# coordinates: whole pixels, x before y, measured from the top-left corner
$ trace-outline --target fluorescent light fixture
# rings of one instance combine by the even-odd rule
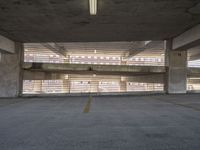
[[[97,0],[89,0],[90,14],[91,15],[96,15],[97,13]]]

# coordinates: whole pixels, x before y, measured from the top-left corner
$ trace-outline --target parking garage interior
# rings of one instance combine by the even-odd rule
[[[49,43],[25,44],[24,55],[24,66],[28,66],[25,69],[23,81],[23,95],[32,94],[56,94],[63,93],[61,94],[74,93],[94,93],[98,94],[109,93],[119,93],[142,92],[148,91],[157,92],[164,90],[163,80],[165,74],[162,71],[164,64],[164,42],[160,41],[156,41],[155,43],[151,43],[139,42],[122,42],[80,43]],[[141,72],[141,73],[128,72],[122,71],[125,69],[134,68],[134,66],[140,67],[149,66],[156,66],[161,67],[161,71],[153,72],[149,74]],[[43,71],[33,67],[38,64],[41,63],[50,67],[54,65],[66,64],[70,67],[57,70],[51,71],[51,69],[47,69]],[[55,53],[53,50],[54,46],[65,49],[62,53]],[[132,53],[130,49],[135,49],[137,45],[140,48],[133,54],[129,54]],[[75,67],[85,68],[85,70],[81,71],[73,69]],[[112,71],[112,67],[118,67],[119,71]],[[96,70],[93,66],[99,67],[100,71]],[[71,70],[66,70],[72,68]]]
[[[74,149],[79,150],[130,150],[134,149],[141,150],[200,150],[200,144],[200,30],[200,2],[196,0],[175,0],[171,1],[163,0],[158,1],[152,0],[147,1],[129,0],[80,0],[66,1],[46,0],[36,1],[12,0],[8,1],[0,0],[0,122],[0,150],[56,150]]]

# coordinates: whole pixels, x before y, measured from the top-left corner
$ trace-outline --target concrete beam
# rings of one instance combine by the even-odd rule
[[[200,78],[192,78],[191,80],[191,78],[186,81],[190,84],[200,84]]]
[[[131,76],[126,79],[127,82],[132,82],[147,83],[158,83],[163,84],[164,82],[164,74],[152,74],[154,75],[150,74],[148,75],[143,75],[135,76]]]
[[[200,54],[197,54],[190,56],[190,60],[189,58],[190,61],[199,60],[200,58]]]
[[[59,44],[55,43],[41,43],[42,45],[55,53],[57,53],[59,56],[60,54],[66,57],[66,52],[64,48],[64,47],[59,46]]]
[[[137,42],[139,41],[135,42],[132,42],[132,47],[129,49],[128,54],[127,52],[124,58],[127,59],[129,59],[133,57],[139,53],[144,51],[145,47],[145,46],[149,44],[148,42],[143,41]]]
[[[63,73],[67,73],[74,74],[72,73],[79,74],[95,74],[114,75],[138,75],[157,74],[161,74],[165,73],[166,69],[165,67],[159,66],[124,66],[106,65],[97,65],[79,64],[59,64],[41,63],[24,63],[23,68],[26,70],[33,71],[52,72],[56,73],[58,72]]]
[[[193,68],[191,67],[187,69],[188,78],[189,77],[200,77],[200,68]]]
[[[172,49],[175,50],[186,50],[199,45],[200,43],[200,24],[196,26],[185,32],[178,36],[173,39],[173,44]]]
[[[44,72],[40,72],[34,71],[35,72],[30,71],[26,70],[28,71],[24,71],[23,79],[26,80],[64,80],[65,74],[59,73]],[[162,74],[151,74],[149,75],[142,75],[130,76],[126,76],[124,81],[128,82],[132,82],[147,83],[158,83],[162,84],[164,80],[164,75]],[[74,76],[71,74],[67,74],[69,75]],[[119,77],[119,79],[121,75],[120,73]],[[78,75],[76,74],[75,74],[73,75]]]
[[[192,48],[188,50],[189,61],[199,60],[200,58],[200,44],[199,46]]]
[[[157,49],[161,50],[159,49],[163,49],[163,41],[143,41],[139,42],[134,42],[133,46],[134,47],[130,49],[128,55],[124,58],[127,59],[131,58],[140,53],[145,51],[146,50]]]
[[[11,53],[15,53],[15,42],[5,37],[0,35],[0,51],[3,52]]]

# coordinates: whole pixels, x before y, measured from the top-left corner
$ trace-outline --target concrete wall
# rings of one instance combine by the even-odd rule
[[[20,43],[15,43],[15,52],[14,54],[2,53],[0,64],[0,79],[1,77],[0,84],[0,97],[15,97],[19,95],[21,85],[20,80],[20,53],[22,49],[22,44]]]
[[[12,41],[5,37],[0,35],[0,51],[11,53],[14,53],[15,51],[15,42]]]

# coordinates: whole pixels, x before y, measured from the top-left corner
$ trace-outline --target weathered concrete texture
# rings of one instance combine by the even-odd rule
[[[125,75],[144,74],[158,74],[165,73],[166,69],[164,66],[130,66],[126,65],[122,66],[118,65],[102,65],[84,64],[61,64],[55,63],[57,64],[49,63],[25,63],[24,62],[23,67],[25,70],[34,71],[41,71],[50,72],[57,73],[55,72],[66,73],[71,73],[92,74],[94,73],[99,74],[110,75],[114,74],[121,75]]]
[[[199,4],[198,6],[199,0],[98,0],[98,12],[97,16],[89,16],[89,7],[88,0],[42,0],[38,1],[34,0],[0,0],[0,34],[7,36],[17,41],[26,42],[46,42],[55,41],[53,42],[80,41],[86,42],[93,41],[117,41],[152,40],[168,39],[182,33],[200,22]]]
[[[59,73],[43,72],[31,71],[27,71],[25,70],[23,75],[23,79],[26,80],[48,80],[65,79],[65,75],[67,74]],[[143,74],[145,73],[141,73],[141,75],[134,75],[136,76],[130,75],[132,76],[127,76],[126,75],[125,80],[130,82],[134,81],[135,82],[152,83],[163,83],[164,81],[164,73],[162,74],[154,74],[148,73],[150,74],[142,75]],[[119,75],[115,75],[118,76],[119,78],[124,75],[122,74],[117,74]],[[71,75],[73,76],[73,74],[68,74]],[[200,68],[199,71],[200,73]],[[108,75],[110,75],[109,73]],[[112,73],[111,74],[112,76]]]
[[[170,52],[170,58],[169,66],[168,79],[168,93],[186,93],[187,89],[186,87],[187,81],[187,51],[177,51],[175,52]]]
[[[75,97],[53,98],[35,98],[12,100],[0,100],[0,149],[3,150],[74,150],[147,150],[199,150],[200,146],[200,106],[199,95],[170,95],[166,96],[134,96],[118,96],[92,97],[92,99],[89,108],[89,113],[82,113],[89,100],[89,97]]]
[[[0,53],[1,51],[11,53],[15,53],[15,42],[14,42],[11,40],[7,38],[5,38],[5,37],[0,35]]]
[[[172,48],[172,41],[167,41],[166,44],[166,65],[168,66],[168,70],[166,76],[166,83],[165,88],[168,94],[169,93],[186,93],[187,91],[186,85],[187,83],[187,51],[173,51]]]
[[[199,45],[190,49],[188,49],[188,53],[189,61],[192,61],[200,59],[200,43]]]
[[[22,44],[18,43],[17,42],[15,46],[16,48],[16,52],[13,54],[2,53],[0,64],[0,79],[1,77],[0,84],[0,97],[13,97],[18,96],[19,92],[20,82],[20,51],[22,48]]]
[[[187,74],[190,78],[191,77],[199,77],[200,75],[200,68],[188,68],[187,71],[188,69]]]
[[[194,48],[192,47],[199,46],[200,44],[200,24],[194,27],[189,30],[188,30],[180,35],[173,39],[173,48],[171,49],[176,50],[188,50],[190,48]]]

